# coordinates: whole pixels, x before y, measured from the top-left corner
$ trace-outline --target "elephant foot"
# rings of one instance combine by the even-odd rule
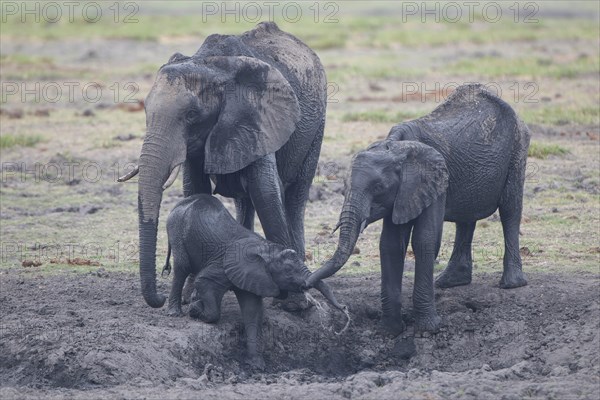
[[[263,355],[256,354],[254,355],[249,355],[245,360],[245,364],[246,364],[252,369],[260,371],[264,371],[266,367],[265,362],[262,356]]]
[[[194,290],[194,278],[191,274],[186,280],[184,287],[182,291],[182,304],[190,304],[191,301],[191,297]]]
[[[426,314],[420,316],[416,316],[414,328],[415,334],[425,332],[436,333],[440,330],[442,319],[434,312]]]
[[[448,264],[444,271],[437,276],[435,282],[436,287],[441,288],[448,288],[457,286],[466,285],[470,284],[472,279],[472,265],[466,265],[456,266],[453,264]]]
[[[404,332],[406,328],[405,324],[401,318],[385,317],[385,315],[382,319],[382,325],[385,332],[393,337],[397,336]]]
[[[273,305],[278,306],[283,310],[289,312],[294,312],[306,310],[312,306],[308,301],[304,295],[299,293],[289,293],[286,299],[273,299]]]
[[[180,305],[170,305],[167,310],[167,315],[173,317],[180,317],[184,315],[183,313]]]
[[[525,286],[527,285],[527,281],[524,274],[521,269],[513,268],[504,272],[499,285],[500,288],[507,289],[515,288]]]

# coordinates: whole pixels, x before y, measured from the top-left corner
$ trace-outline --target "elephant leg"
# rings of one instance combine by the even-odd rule
[[[402,320],[401,309],[401,293],[404,264],[407,247],[409,242],[412,224],[408,224],[396,225],[392,222],[391,217],[385,217],[383,223],[383,227],[379,244],[381,264],[381,281],[382,321],[384,328],[395,337],[405,330],[405,325]]]
[[[193,159],[186,159],[183,165],[183,189],[184,197],[188,197],[198,193],[212,194],[212,188],[209,176],[203,173],[204,163],[203,158],[197,158]],[[191,295],[193,291],[195,281],[197,274],[190,274],[185,283],[182,294],[183,298],[182,304],[189,304]]]
[[[235,201],[236,210],[237,218],[236,218],[238,222],[247,229],[254,231],[254,221],[255,211],[254,207],[250,198],[236,198]]]
[[[304,263],[305,257],[304,224],[304,215],[305,207],[308,196],[308,191],[312,178],[305,182],[304,177],[300,177],[298,181],[293,184],[286,190],[285,197],[285,206],[287,219],[289,226],[289,234],[293,250],[295,250],[300,260]],[[310,305],[303,294],[299,293],[289,293],[286,299],[282,300],[274,299],[274,304],[280,304],[283,309],[287,311],[295,311],[307,309]]]
[[[308,200],[310,187],[314,178],[318,163],[323,136],[324,122],[319,129],[321,130],[313,141],[294,183],[286,190],[285,197],[285,205],[286,213],[289,225],[289,233],[293,248],[297,253],[301,260],[305,260],[305,247],[304,224],[305,208]]]
[[[191,303],[189,309],[189,313],[192,318],[196,318],[207,323],[216,323],[220,318],[222,300],[228,288],[218,284],[213,280],[200,277],[196,283],[199,292],[198,297],[195,297]]]
[[[314,140],[304,161],[294,183],[287,188],[285,192],[285,208],[291,245],[298,255],[299,259],[304,262],[306,254],[305,251],[304,223],[305,209],[309,194],[309,190],[316,171],[322,140],[322,126],[321,131]],[[300,293],[289,293],[285,300],[274,300],[274,304],[280,304],[282,309],[289,311],[295,311],[307,309],[311,306],[304,295]]]
[[[212,190],[210,179],[208,175],[204,174],[203,170],[204,168],[203,162],[204,163],[203,159],[187,159],[183,165],[183,189],[184,197],[188,197],[192,195],[202,193],[211,194]]]
[[[415,256],[415,282],[413,294],[413,304],[415,319],[415,332],[427,331],[434,332],[438,330],[442,319],[436,313],[433,278],[433,268],[437,249],[440,245],[444,213],[445,199],[438,200],[424,210],[424,211],[417,219],[412,234],[412,246]]]
[[[305,182],[296,182],[286,190],[285,201],[286,214],[289,225],[289,233],[292,246],[302,261],[305,258],[304,218],[305,209],[307,198],[304,193],[308,193],[308,189],[305,185]]]
[[[288,248],[292,248],[288,227],[288,223],[284,207],[284,198],[278,173],[275,157],[274,155],[270,155],[259,160],[251,165],[247,173],[247,185],[249,193],[259,218],[267,239],[273,242],[278,243]],[[280,304],[285,311],[296,311],[308,308],[309,304],[303,296],[297,294],[293,294],[284,300],[274,300],[275,304]]]
[[[437,287],[442,288],[448,288],[463,285],[471,284],[473,263],[472,258],[472,243],[476,222],[456,222],[456,229],[455,240],[452,254],[448,264],[444,271],[437,277],[435,282]]]
[[[189,304],[190,302],[191,296],[194,289],[194,282],[198,274],[192,273],[187,277],[182,293],[182,304]]]
[[[235,294],[237,298],[241,311],[245,331],[247,358],[247,363],[253,367],[261,370],[265,368],[265,364],[261,352],[262,328],[262,321],[263,311],[262,298],[252,293],[241,290],[235,290]]]
[[[522,182],[520,187],[513,188],[510,195],[504,195],[502,200],[507,200],[500,203],[499,212],[503,230],[505,245],[505,249],[503,261],[503,274],[500,283],[500,288],[515,288],[527,285],[527,281],[522,269],[522,262],[520,252],[519,235],[522,212]],[[511,181],[509,176],[509,182]]]
[[[283,245],[287,248],[291,248],[291,242],[289,237],[287,220],[285,215],[283,194],[279,177],[275,157],[273,153],[256,161],[249,166],[245,172],[246,185],[251,199],[264,231],[266,238],[271,241]]]
[[[171,316],[182,316],[183,314],[181,307],[182,305],[182,292],[186,279],[189,275],[190,265],[187,259],[187,256],[178,252],[174,254],[174,273],[171,291],[169,296],[167,313]]]

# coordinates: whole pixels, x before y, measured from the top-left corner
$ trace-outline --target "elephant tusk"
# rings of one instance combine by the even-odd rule
[[[169,177],[162,187],[163,190],[165,190],[173,184],[178,176],[181,165],[178,165],[172,170],[170,175]]]
[[[361,235],[362,233],[366,227],[367,225],[367,221],[365,220],[361,223],[360,230]]]
[[[123,182],[127,181],[135,176],[139,173],[139,166],[136,165],[134,169],[130,172],[122,176],[117,179],[117,182]]]
[[[339,229],[341,225],[341,221],[339,221],[333,230],[330,235],[332,235]]]

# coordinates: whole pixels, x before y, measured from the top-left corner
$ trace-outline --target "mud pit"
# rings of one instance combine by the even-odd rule
[[[329,320],[321,321],[315,308],[300,314],[285,313],[266,301],[264,332],[266,371],[259,373],[248,370],[242,362],[243,333],[234,296],[226,296],[221,322],[213,326],[186,318],[169,318],[164,311],[147,308],[140,295],[137,276],[123,273],[99,273],[45,276],[12,271],[3,272],[0,308],[3,318],[0,345],[0,398],[60,398],[218,398],[222,399],[341,398],[393,399],[402,398],[600,398],[599,374],[600,312],[597,276],[530,275],[528,287],[508,291],[497,288],[498,275],[478,275],[471,286],[437,291],[437,307],[446,324],[440,334],[415,337],[411,332],[411,279],[406,279],[404,297],[407,332],[396,339],[385,336],[379,329],[379,276],[337,277],[330,281],[340,300],[349,306],[353,320],[348,330],[339,336],[323,328],[322,323],[340,330],[346,319],[339,311]],[[165,292],[170,282],[161,279],[160,290]]]

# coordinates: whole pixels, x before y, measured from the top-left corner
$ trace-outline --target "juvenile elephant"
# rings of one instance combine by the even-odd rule
[[[197,273],[189,309],[190,316],[209,323],[219,320],[222,298],[229,289],[234,291],[240,306],[245,327],[249,362],[259,368],[264,365],[260,352],[260,346],[263,297],[285,298],[288,292],[300,293],[307,289],[304,284],[311,274],[295,251],[278,244],[268,241],[237,223],[218,199],[210,195],[201,194],[188,197],[178,203],[169,215],[167,222],[168,239],[174,258],[174,277],[170,295],[168,312],[172,315],[182,315],[181,302],[182,289],[188,275]],[[325,282],[321,281],[314,286],[337,308],[343,309]]]
[[[412,245],[415,256],[415,291],[413,297],[417,329],[434,331],[438,328],[440,320],[435,311],[433,282],[433,264],[440,247],[443,220],[456,222],[456,235],[453,252],[446,268],[436,279],[437,287],[446,288],[470,283],[472,274],[471,244],[476,221],[489,216],[499,209],[505,240],[504,269],[500,284],[504,289],[526,285],[519,250],[519,231],[527,154],[529,143],[529,131],[509,105],[479,84],[461,86],[442,104],[427,116],[392,127],[387,140],[373,144],[353,158],[348,188],[339,221],[340,235],[337,249],[332,258],[309,277],[307,287],[335,273],[346,263],[362,230],[367,224],[383,218],[383,228],[380,241],[383,323],[394,334],[403,331],[400,296],[405,255],[412,231]]]
[[[321,62],[315,53],[295,37],[280,30],[274,22],[258,24],[255,29],[238,36],[214,34],[208,37],[197,52],[191,58],[176,53],[159,70],[154,84],[145,101],[147,133],[143,143],[138,167],[118,181],[125,181],[139,173],[139,188],[138,193],[141,291],[147,304],[156,308],[162,307],[166,298],[156,292],[155,258],[159,212],[163,190],[173,183],[182,164],[184,196],[212,192],[236,199],[237,220],[248,229],[252,229],[256,210],[267,239],[295,250],[300,258],[304,258],[304,233],[303,216],[310,186],[315,173],[323,136],[326,105],[326,78]]]

